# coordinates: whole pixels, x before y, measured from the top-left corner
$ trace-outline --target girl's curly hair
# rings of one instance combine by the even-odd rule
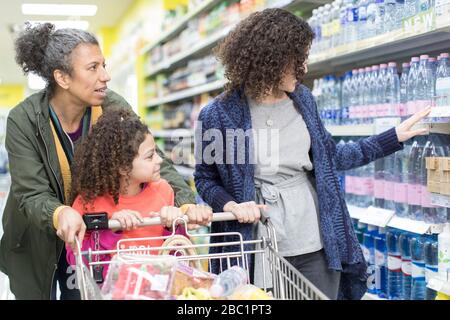
[[[109,107],[103,114],[92,128],[90,133],[76,149],[72,166],[71,204],[79,194],[82,197],[84,205],[91,203],[97,197],[108,194],[112,196],[116,205],[119,198],[121,170],[127,174],[131,172],[133,159],[138,155],[138,151],[140,144],[144,141],[147,134],[150,134],[148,127],[140,121],[139,117],[130,110],[117,107]]]
[[[286,10],[274,8],[253,13],[239,23],[214,49],[214,53],[225,69],[225,76],[228,80],[225,89],[228,94],[237,89],[243,89],[246,96],[257,100],[270,93],[271,89],[280,85],[282,76],[288,67],[293,66],[296,78],[301,81],[305,73],[304,66],[314,35],[313,31],[305,21]]]

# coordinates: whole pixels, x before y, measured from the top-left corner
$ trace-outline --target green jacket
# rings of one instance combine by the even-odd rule
[[[55,209],[64,203],[63,180],[61,174],[55,145],[49,122],[48,101],[48,94],[44,90],[30,96],[11,111],[7,121],[6,148],[9,155],[9,163],[12,183],[2,219],[4,233],[0,245],[0,270],[9,276],[11,288],[17,299],[50,299],[51,288],[56,269],[64,244],[57,236],[53,224],[52,216]],[[182,178],[173,167],[171,162],[163,156],[164,161],[161,167],[161,176],[169,182],[174,189],[176,205],[195,202],[194,194]],[[127,102],[120,96],[108,89],[107,97],[103,105],[103,109],[114,104],[130,108]]]

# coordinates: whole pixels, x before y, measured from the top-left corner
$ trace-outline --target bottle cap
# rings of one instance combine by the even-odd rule
[[[372,70],[371,67],[365,67],[365,72],[370,72]]]
[[[397,66],[396,62],[389,62],[388,65],[390,67],[396,67]]]
[[[405,68],[410,67],[410,63],[409,62],[405,62],[403,63],[402,64],[402,68]]]
[[[411,62],[418,62],[419,61],[419,57],[412,57],[411,60]]]
[[[426,60],[430,57],[428,55],[420,55],[420,60]]]
[[[384,64],[380,64],[380,68],[384,69],[387,68],[387,64],[383,63]]]
[[[442,58],[449,58],[449,53],[441,53],[440,56]]]

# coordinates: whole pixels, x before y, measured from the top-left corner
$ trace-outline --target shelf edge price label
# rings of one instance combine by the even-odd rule
[[[437,117],[450,117],[450,106],[440,106],[438,107],[433,107],[428,117],[432,118]]]
[[[394,210],[389,210],[378,208],[371,206],[361,215],[360,222],[384,228],[385,227],[386,227],[389,222],[392,218],[394,216],[395,212]]]
[[[375,119],[375,134],[379,134],[392,128],[397,126],[400,122],[401,119],[398,117],[392,117],[388,118],[379,118]]]

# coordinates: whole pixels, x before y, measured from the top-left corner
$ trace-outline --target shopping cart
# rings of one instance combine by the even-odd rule
[[[275,299],[290,300],[328,300],[327,297],[277,252],[277,246],[275,230],[269,218],[263,217],[261,221],[267,230],[267,236],[254,240],[244,240],[241,233],[235,232],[197,234],[186,231],[193,243],[170,246],[152,247],[133,249],[122,249],[124,244],[130,240],[119,240],[116,250],[95,250],[81,251],[81,245],[77,240],[76,271],[77,282],[83,300],[99,300],[103,299],[101,291],[95,279],[95,271],[98,266],[111,263],[111,261],[98,261],[97,256],[106,254],[117,255],[119,259],[129,260],[134,255],[137,262],[142,260],[142,250],[154,252],[169,252],[176,257],[176,261],[185,261],[185,263],[207,262],[210,267],[213,260],[217,260],[221,272],[233,265],[241,266],[249,273],[249,264],[252,256],[261,255],[262,261],[263,279],[270,278],[270,289],[264,279],[262,287],[266,292],[270,291]],[[94,219],[87,224],[89,229],[93,230],[106,229],[120,229],[120,223],[115,220]],[[198,253],[214,246],[219,247],[225,247],[232,246],[237,249],[232,252],[218,253]],[[214,213],[212,221],[229,221],[237,219],[231,212]],[[214,237],[224,237],[234,240],[229,242],[209,243],[197,243],[196,238],[210,239]],[[161,225],[160,218],[144,218],[141,226]],[[171,235],[158,237],[131,239],[135,241],[167,240],[177,235]],[[185,216],[174,221],[173,230],[175,230],[175,224],[183,223],[186,227],[189,219]],[[185,255],[189,251],[195,251],[197,254]],[[88,261],[88,265],[84,264],[82,256]],[[249,247],[254,249],[248,251]]]

